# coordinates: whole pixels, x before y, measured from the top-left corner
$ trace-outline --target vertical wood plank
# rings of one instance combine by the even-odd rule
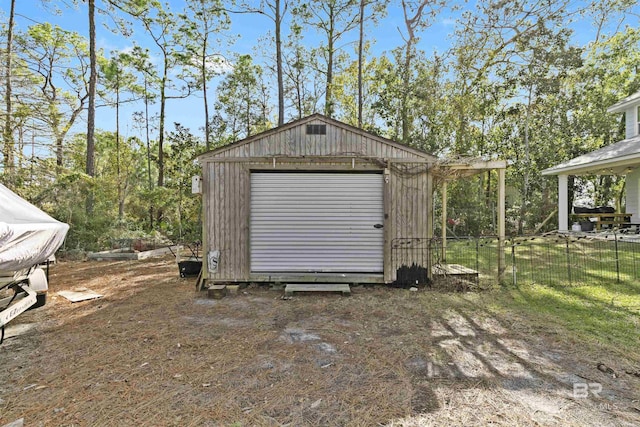
[[[239,255],[242,257],[241,262],[242,269],[240,276],[247,281],[250,279],[250,251],[251,247],[250,242],[250,208],[251,198],[250,175],[249,167],[242,165],[240,172],[240,180],[241,184],[239,190],[241,197],[241,209],[240,216],[243,226],[240,232],[240,240]]]
[[[202,165],[202,177],[204,182],[202,184],[202,204],[201,208],[202,222],[203,225],[202,230],[203,261],[202,270],[202,280],[206,280],[209,278],[207,260],[207,254],[210,249],[210,241],[209,241],[211,234],[209,217],[210,219],[210,204],[212,199],[211,195],[210,184],[211,163],[205,161]]]
[[[220,277],[224,277],[224,272],[227,267],[229,262],[228,257],[224,250],[225,236],[227,227],[225,223],[226,219],[227,208],[226,197],[227,189],[224,183],[225,181],[225,171],[227,167],[228,163],[221,163],[218,170],[219,174],[217,178],[217,184],[219,195],[218,194],[220,207],[219,216],[213,219],[215,221],[219,218],[218,231],[217,245],[216,249],[220,250],[220,261],[217,276]]]
[[[240,197],[239,188],[239,183],[237,174],[238,166],[241,166],[237,163],[232,163],[229,173],[229,181],[228,185],[232,187],[233,191],[230,192],[230,201],[233,208],[229,220],[231,234],[232,238],[227,241],[226,245],[232,257],[231,272],[241,272],[241,267],[238,261],[240,257],[238,253],[240,236],[239,229],[240,216],[239,215],[239,201]],[[232,244],[231,240],[235,240],[236,244]]]
[[[384,183],[384,190],[383,199],[385,219],[384,226],[384,238],[385,242],[384,253],[384,281],[388,283],[393,281],[395,276],[392,255],[393,250],[392,247],[394,235],[393,230],[393,218],[391,206],[392,200],[392,184],[393,178],[390,167],[392,163],[388,162],[387,166],[389,174],[384,176],[386,180],[387,176],[389,181]]]

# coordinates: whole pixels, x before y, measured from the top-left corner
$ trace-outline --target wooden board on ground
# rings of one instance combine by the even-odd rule
[[[57,294],[65,298],[73,303],[78,302],[94,299],[101,298],[103,295],[93,291],[85,288],[81,288],[74,291],[69,291],[67,290],[63,291],[59,291]]]
[[[109,251],[93,252],[87,254],[87,258],[100,261],[105,260],[143,260],[148,258],[161,256],[172,253],[172,249],[176,250],[176,246],[164,247],[146,251],[138,252],[133,252],[123,249],[117,249]]]
[[[285,288],[285,295],[290,296],[295,292],[339,292],[343,295],[350,295],[350,286],[347,284],[287,284]]]
[[[478,271],[472,269],[458,264],[438,264],[434,265],[432,270],[434,278],[436,278],[439,276],[447,276],[459,278],[463,280],[468,280],[477,283],[478,281]]]

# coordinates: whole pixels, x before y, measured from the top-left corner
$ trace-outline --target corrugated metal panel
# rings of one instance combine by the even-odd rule
[[[315,173],[251,173],[251,272],[365,272],[378,273],[383,271],[383,230],[373,226],[383,223],[383,179],[381,174]]]

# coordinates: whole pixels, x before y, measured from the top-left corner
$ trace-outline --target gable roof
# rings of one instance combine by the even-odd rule
[[[577,157],[565,162],[542,171],[542,175],[553,175],[568,174],[572,175],[589,174],[624,174],[627,169],[640,166],[640,135],[631,138],[623,140]]]
[[[436,161],[436,157],[429,153],[392,140],[377,135],[346,123],[330,118],[318,113],[316,113],[306,117],[292,121],[288,123],[234,142],[230,144],[206,152],[197,157],[200,160],[205,160],[209,158],[222,157],[225,152],[265,139],[271,136],[311,122],[315,122],[320,121],[330,125],[350,131],[377,142],[390,146],[414,156],[424,159]]]
[[[624,112],[627,108],[631,107],[635,104],[640,106],[640,91],[639,91],[619,101],[607,109],[607,112],[611,113],[620,112]]]

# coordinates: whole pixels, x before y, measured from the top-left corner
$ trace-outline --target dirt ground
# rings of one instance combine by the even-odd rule
[[[296,295],[290,300],[281,299],[283,292],[255,285],[220,300],[207,299],[205,293],[195,293],[194,279],[180,279],[173,258],[142,261],[102,262],[61,262],[51,268],[49,301],[45,307],[25,313],[9,325],[8,338],[0,347],[0,426],[24,417],[25,426],[177,425],[182,426],[313,426],[550,425],[640,425],[640,378],[623,371],[638,368],[638,356],[602,354],[597,348],[582,348],[556,329],[489,308],[493,293],[448,293],[429,290],[412,291],[382,287],[355,287],[351,297],[336,295]],[[104,298],[72,304],[56,292],[83,287],[105,294]],[[596,369],[600,361],[620,374],[615,375]]]

